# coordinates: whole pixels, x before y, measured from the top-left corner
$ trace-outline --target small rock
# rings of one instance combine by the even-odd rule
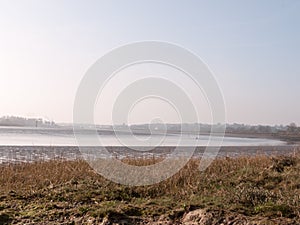
[[[192,211],[186,214],[183,218],[182,223],[188,225],[195,225],[197,224],[208,225],[212,224],[213,219],[213,215],[205,210],[203,209],[199,209]]]

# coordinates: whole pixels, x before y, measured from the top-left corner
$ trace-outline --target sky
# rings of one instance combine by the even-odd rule
[[[201,58],[211,69],[222,91],[226,106],[227,123],[264,124],[288,124],[292,122],[300,124],[300,87],[300,13],[300,1],[278,1],[274,0],[242,1],[202,1],[190,0],[186,1],[166,0],[137,1],[132,0],[122,1],[76,1],[0,0],[0,116],[11,115],[30,117],[41,117],[58,122],[72,122],[74,101],[77,89],[85,73],[96,60],[114,48],[133,42],[148,40],[155,40],[173,43],[190,50]],[[131,123],[141,123],[161,116],[167,122],[176,122],[176,114],[162,102],[154,102],[149,99],[136,107],[128,117]],[[102,115],[95,119],[96,123],[107,124],[111,123],[109,108]],[[105,109],[113,100],[109,98],[105,101],[98,102],[96,108]],[[201,121],[210,122],[207,110],[203,109],[205,113]],[[110,86],[110,90],[121,88],[123,83],[119,79],[119,84]],[[193,97],[196,105],[203,99],[200,94]],[[165,74],[171,79],[175,76],[171,70],[165,70]],[[128,72],[123,72],[123,81],[126,81]],[[156,73],[162,73],[163,70],[156,69]],[[143,68],[138,68],[140,74]]]

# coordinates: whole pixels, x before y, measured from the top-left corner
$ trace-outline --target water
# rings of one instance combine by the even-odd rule
[[[25,162],[29,162],[54,159],[59,158],[70,160],[81,158],[89,157],[91,156],[79,151],[75,137],[71,128],[54,128],[35,128],[0,127],[0,164]],[[102,146],[106,146],[110,153],[109,157],[115,157],[119,158],[126,157],[166,157],[174,151],[174,146],[178,146],[178,140],[181,138],[180,146],[194,146],[197,140],[197,146],[194,156],[198,157],[202,155],[209,140],[209,136],[184,135],[172,134],[164,136],[162,135],[153,135],[150,140],[148,135],[139,134],[135,136],[141,141],[138,141],[133,137],[127,134],[120,134],[120,139],[127,144],[130,148],[124,146],[119,139],[108,130],[99,131],[102,142]],[[235,157],[241,155],[246,155],[265,154],[269,155],[280,154],[286,154],[293,151],[295,147],[286,145],[286,143],[278,140],[251,138],[225,137],[221,148],[217,157],[222,157],[226,156]],[[97,151],[97,156],[108,157],[107,153],[102,152],[104,148],[90,141],[92,133],[88,130],[83,130],[82,135],[87,142],[87,152]],[[213,137],[210,144],[213,145],[217,143],[220,137]],[[149,151],[148,146],[159,146]]]
[[[28,128],[6,127],[0,127],[0,146],[77,146],[77,143],[73,133],[73,130],[69,128],[58,128],[54,129],[46,128]],[[124,134],[120,134],[119,138],[118,138],[108,130],[105,131],[101,131],[99,136],[101,139],[101,145],[106,146],[178,146],[176,145],[185,146],[207,146],[209,140],[209,136],[202,135],[200,136],[184,134],[184,135],[175,134],[165,135],[152,135],[151,138],[147,135],[140,134],[133,137],[132,135]],[[285,143],[278,140],[255,138],[224,137],[222,146],[273,146],[284,145]],[[93,143],[91,134],[85,129],[82,134],[87,142],[86,146],[96,146],[100,143]],[[211,140],[210,145],[216,145],[220,139],[220,137],[212,137]],[[88,141],[90,137],[90,141]]]

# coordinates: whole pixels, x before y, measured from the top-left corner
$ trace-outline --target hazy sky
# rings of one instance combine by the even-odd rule
[[[8,0],[0,2],[0,115],[16,115],[32,117],[43,117],[60,122],[71,122],[75,94],[81,79],[89,67],[100,57],[111,49],[134,41],[151,40],[158,40],[176,43],[191,50],[203,59],[213,71],[223,92],[226,104],[228,122],[256,124],[287,124],[291,122],[300,123],[300,1],[226,1],[176,1],[172,0],[130,1],[66,1],[56,0],[42,1],[34,0],[21,1]],[[144,117],[139,118],[140,111],[147,105],[136,109],[136,116],[130,116],[132,122],[142,122]],[[109,119],[105,117],[98,119],[102,123],[109,123]],[[156,110],[155,114],[161,113]],[[158,108],[164,109],[162,105]]]

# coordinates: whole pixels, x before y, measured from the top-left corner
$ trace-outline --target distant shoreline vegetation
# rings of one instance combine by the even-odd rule
[[[56,123],[53,121],[46,120],[41,118],[28,118],[12,116],[3,116],[5,117],[0,117],[0,126],[5,126],[30,127],[57,127]]]

